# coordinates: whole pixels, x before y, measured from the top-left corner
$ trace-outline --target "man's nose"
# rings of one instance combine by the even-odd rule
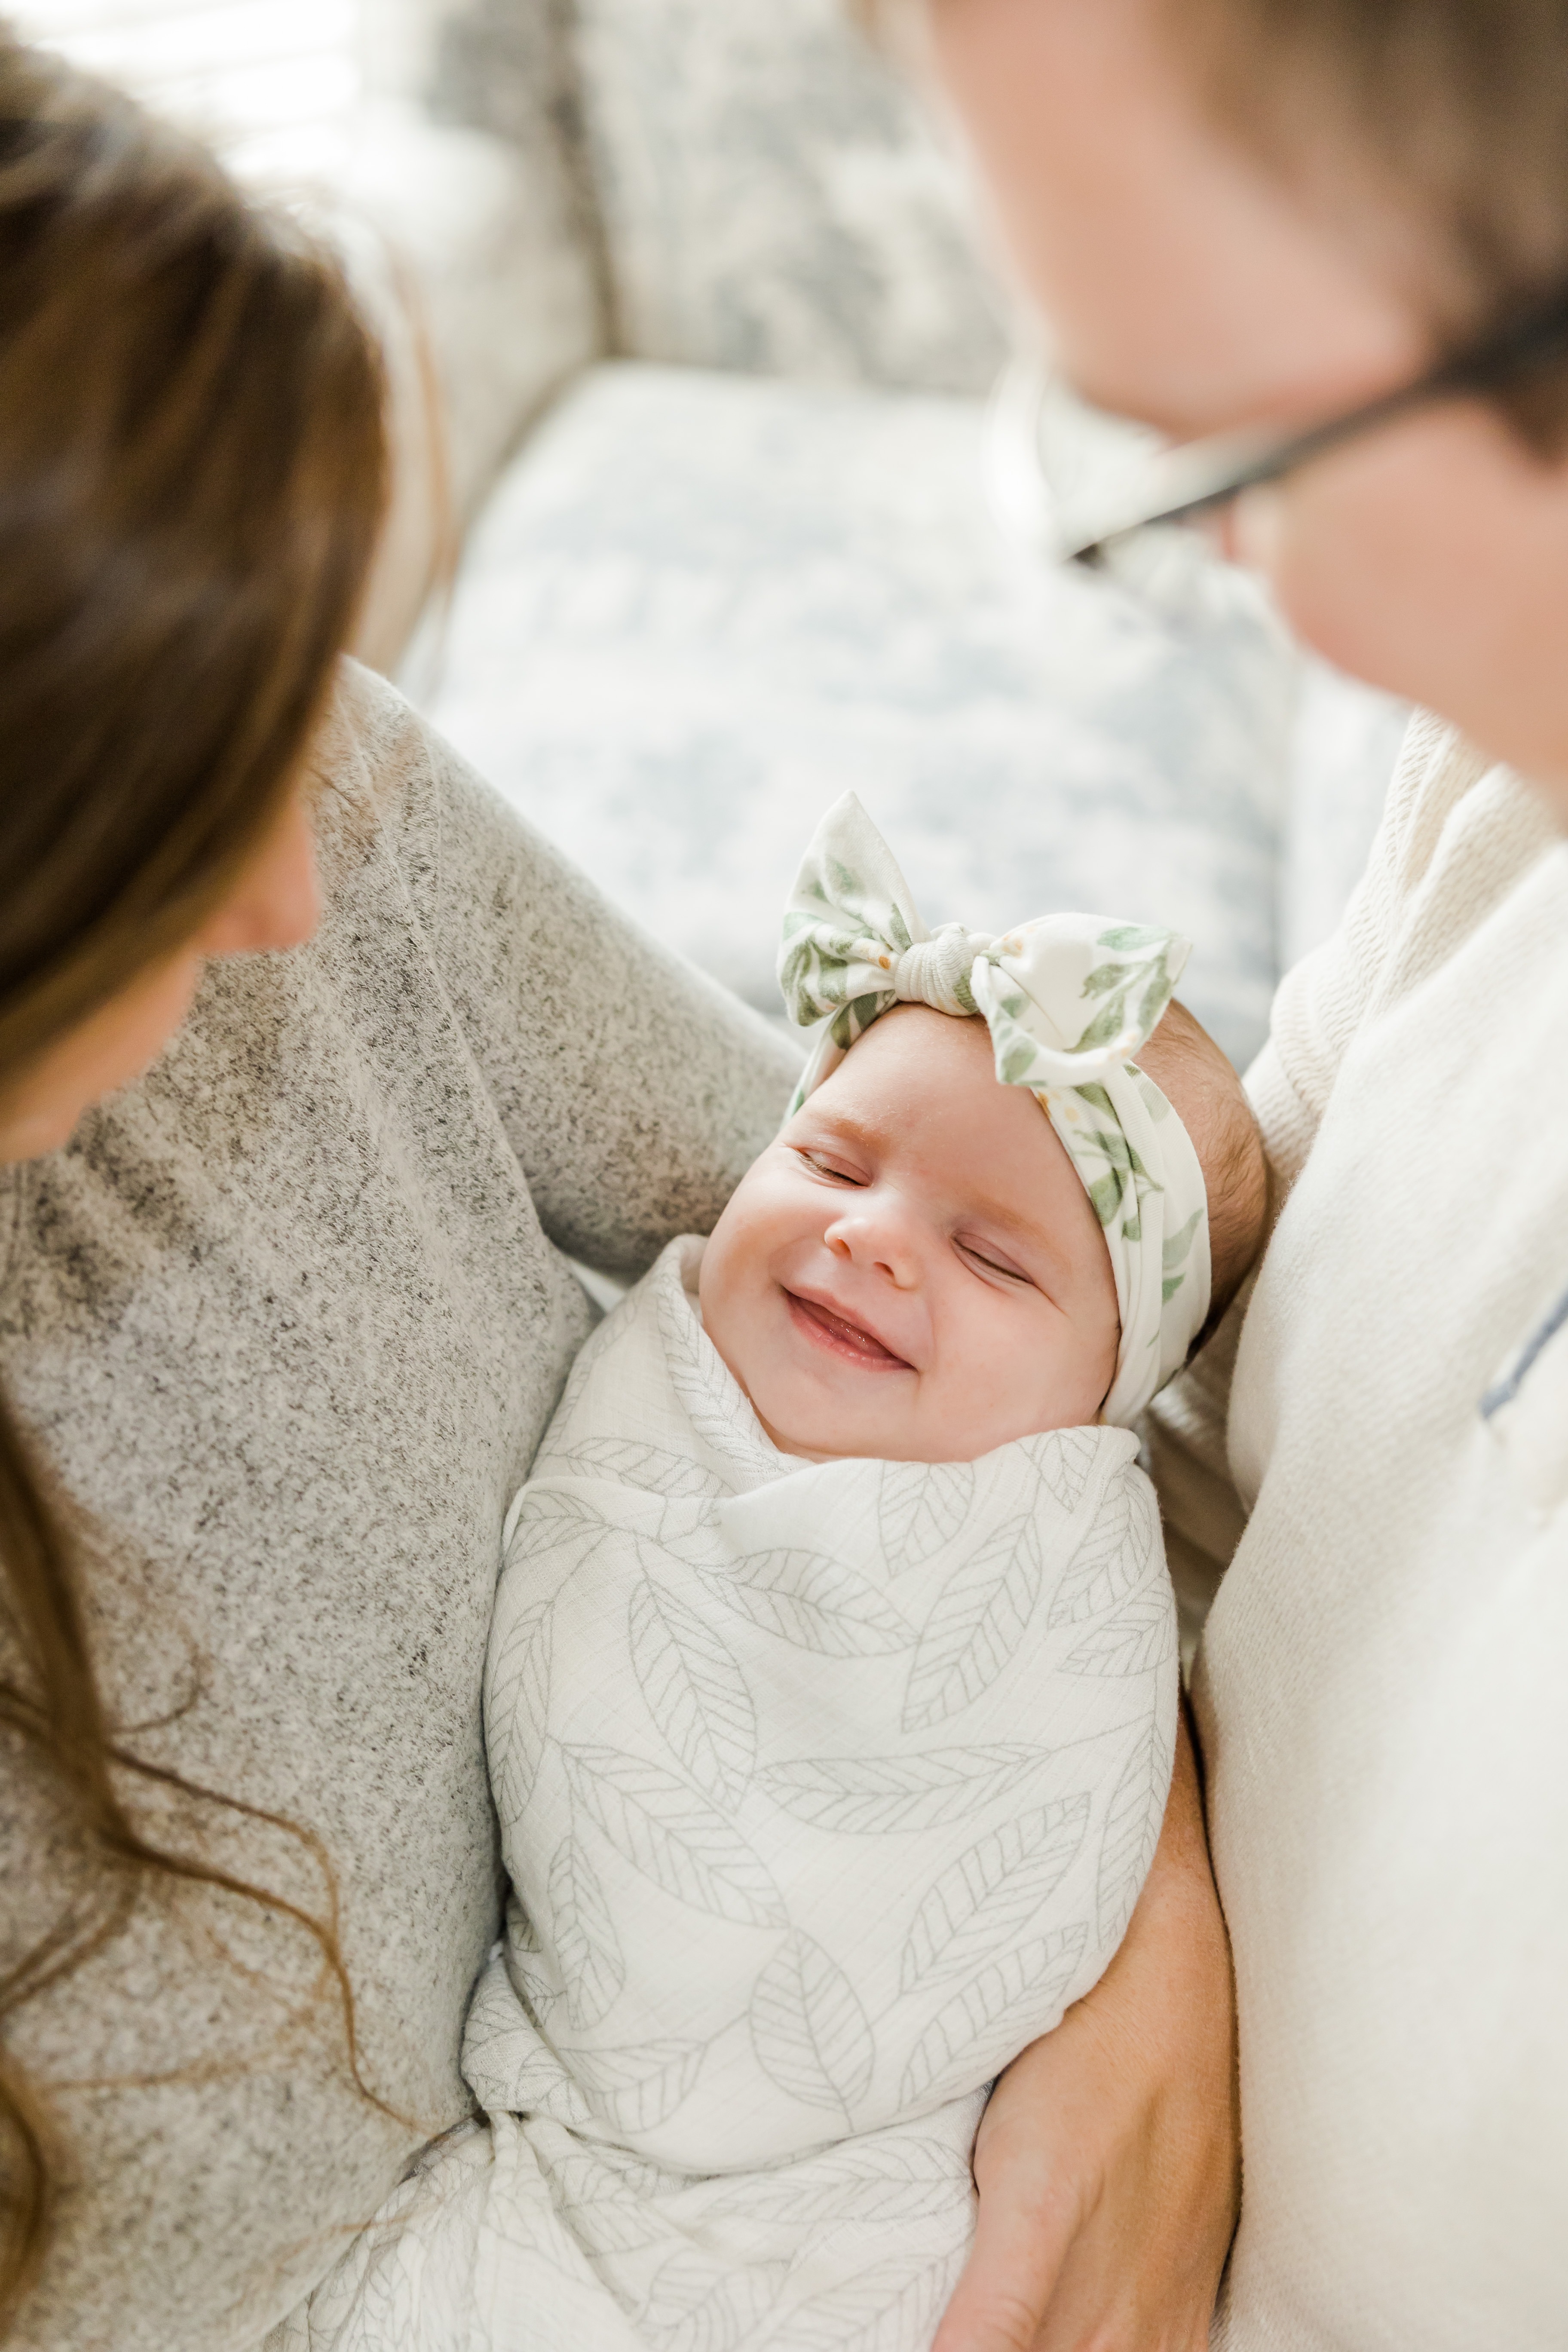
[[[893,1204],[876,1207],[861,1206],[835,1219],[824,1234],[827,1246],[836,1256],[866,1273],[881,1274],[900,1289],[914,1288],[919,1281],[919,1245],[906,1216]]]

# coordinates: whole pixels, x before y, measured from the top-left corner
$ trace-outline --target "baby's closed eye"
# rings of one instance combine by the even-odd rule
[[[954,1246],[962,1257],[973,1267],[988,1276],[994,1276],[1013,1285],[1035,1287],[1034,1278],[1023,1268],[996,1249],[995,1244],[954,1236]]]
[[[815,1174],[829,1181],[862,1188],[868,1181],[865,1174],[823,1152],[804,1147],[796,1147],[796,1157]]]

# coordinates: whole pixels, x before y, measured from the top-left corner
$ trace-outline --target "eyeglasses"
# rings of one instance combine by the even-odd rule
[[[1414,381],[1288,438],[1251,434],[1216,436],[1158,454],[1142,470],[1139,496],[1120,512],[1110,511],[1093,532],[1086,532],[1068,517],[1058,539],[1060,560],[1097,568],[1134,536],[1168,526],[1185,524],[1225,507],[1250,488],[1279,480],[1333,449],[1423,407],[1457,397],[1495,394],[1541,368],[1568,358],[1568,290],[1450,353]]]

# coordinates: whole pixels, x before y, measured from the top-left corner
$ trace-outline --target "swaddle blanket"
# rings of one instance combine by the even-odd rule
[[[1175,1631],[1153,1499],[1126,1430],[1086,1427],[1019,1440],[973,1464],[805,1463],[776,1451],[701,1328],[694,1297],[702,1244],[677,1242],[588,1342],[510,1522],[488,1665],[485,1732],[511,1891],[506,1936],[475,1993],[463,2062],[491,2132],[435,2158],[317,2303],[305,2345],[627,2352],[916,2350],[929,2344],[971,2239],[973,2137],[989,2079],[1098,1979],[1125,1929],[1163,1817],[1176,1716]]]

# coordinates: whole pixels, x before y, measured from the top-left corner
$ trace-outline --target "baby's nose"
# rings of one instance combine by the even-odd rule
[[[908,1231],[903,1221],[893,1214],[870,1215],[862,1213],[837,1218],[826,1233],[827,1245],[837,1256],[862,1270],[882,1275],[900,1288],[914,1288],[919,1277],[919,1254],[914,1236]]]

